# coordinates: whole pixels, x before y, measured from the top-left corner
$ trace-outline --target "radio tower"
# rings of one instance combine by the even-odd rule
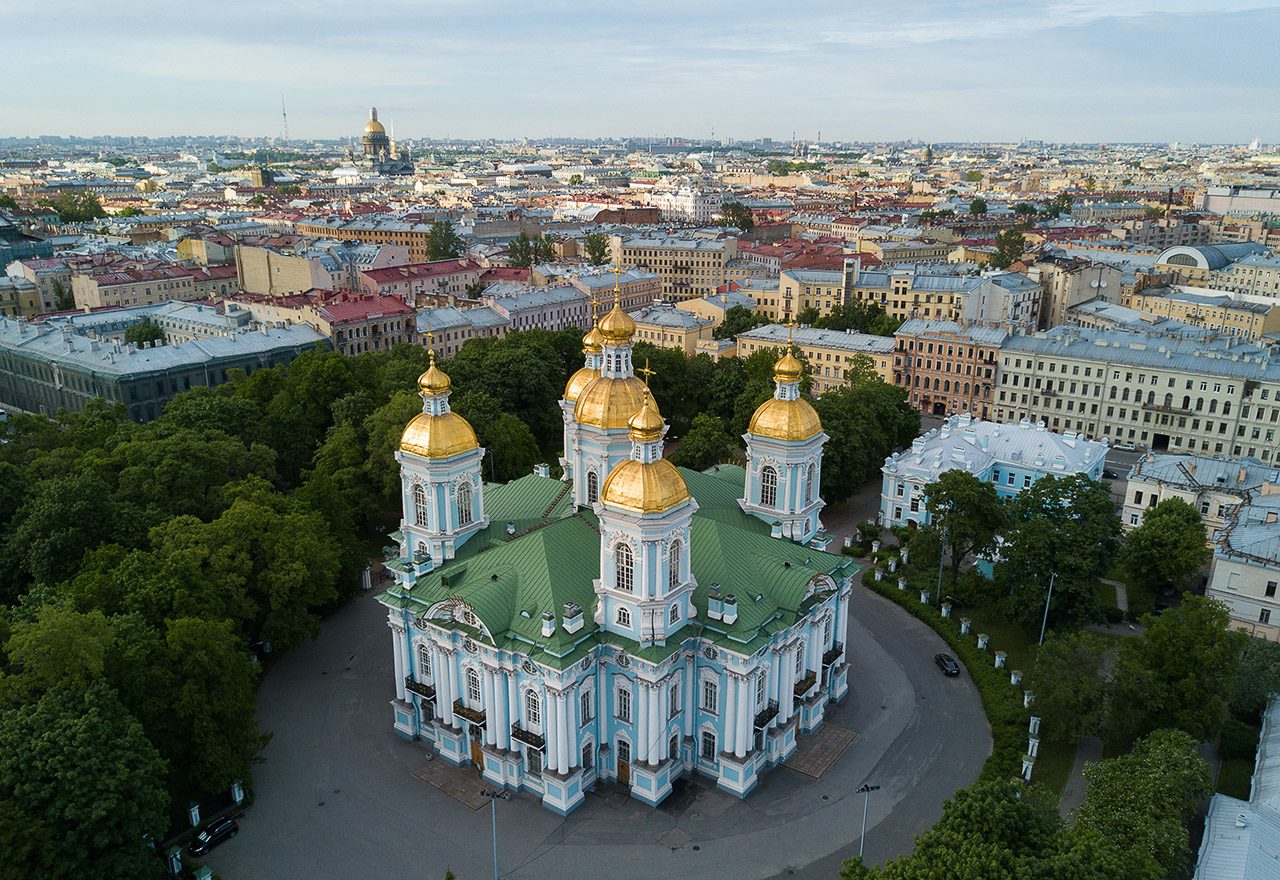
[[[285,107],[284,97],[281,93],[282,120],[283,128],[282,143],[287,143],[289,139],[287,117],[287,113]]]

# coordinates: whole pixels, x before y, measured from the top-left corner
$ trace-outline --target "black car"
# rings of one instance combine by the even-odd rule
[[[238,824],[232,819],[224,819],[206,828],[197,834],[189,848],[189,853],[194,856],[204,855],[214,847],[228,839],[235,836],[238,831]]]
[[[940,653],[935,656],[934,661],[947,677],[952,677],[960,675],[960,667],[956,660],[949,655],[944,653]]]
[[[1109,469],[1103,469],[1102,475],[1104,479],[1118,479],[1119,477],[1118,473],[1113,470]]]

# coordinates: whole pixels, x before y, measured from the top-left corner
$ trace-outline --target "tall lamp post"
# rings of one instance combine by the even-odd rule
[[[936,590],[935,593],[935,605],[940,607],[942,578],[943,578],[943,566],[945,555],[949,526],[949,519],[951,511],[951,505],[949,501],[945,508],[947,515],[944,520],[941,538],[939,556],[939,566]]]
[[[482,788],[479,793],[483,796],[488,797],[491,801],[492,836],[493,840],[493,872],[494,880],[500,880],[497,841],[496,806],[496,800],[509,800],[512,792],[504,790],[491,790]]]
[[[865,836],[870,793],[880,789],[880,785],[874,785],[864,784],[856,789],[856,793],[864,793],[864,811],[862,819],[862,825],[859,842],[859,859],[863,856],[864,850]]]
[[[1040,633],[1039,644],[1043,645],[1047,624],[1047,619],[1049,611],[1056,571],[1053,571],[1051,575],[1047,592],[1046,602],[1042,621],[1042,625]]]

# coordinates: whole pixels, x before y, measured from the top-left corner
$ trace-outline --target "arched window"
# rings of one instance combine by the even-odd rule
[[[428,512],[426,494],[421,484],[414,484],[412,491],[412,495],[414,511],[414,522],[416,526],[428,527]]]
[[[429,645],[424,644],[419,644],[418,649],[419,673],[420,677],[426,678],[431,676],[431,657]]]
[[[815,465],[811,463],[807,466],[806,477],[806,497],[809,502],[815,501]]]
[[[705,760],[710,760],[714,761],[716,757],[716,735],[714,731],[708,730],[703,730],[701,736],[701,757]]]
[[[669,623],[674,624],[680,620],[680,612],[679,603],[671,605],[669,616]]]
[[[630,546],[624,543],[619,543],[615,549],[615,585],[618,590],[632,592],[634,585],[634,567],[633,556]]]
[[[479,704],[482,700],[482,693],[479,673],[473,668],[467,670],[466,678],[468,702],[471,704]]]
[[[459,484],[457,491],[458,523],[460,527],[469,524],[473,521],[472,500],[472,490],[469,482],[463,482]]]
[[[529,725],[536,725],[540,724],[540,703],[538,695],[536,691],[531,689],[526,692],[526,720]]]
[[[619,626],[629,627],[631,624],[631,617],[630,610],[624,606],[620,606],[617,610],[616,619]]]
[[[681,582],[680,568],[681,560],[681,542],[677,540],[671,543],[669,553],[669,588],[673,590],[677,588]]]
[[[760,502],[762,506],[772,507],[776,505],[777,497],[777,487],[778,477],[777,472],[772,466],[767,466],[762,470],[761,475]]]
[[[592,470],[587,472],[586,480],[587,496],[587,502],[594,504],[598,499],[598,476],[596,472]]]

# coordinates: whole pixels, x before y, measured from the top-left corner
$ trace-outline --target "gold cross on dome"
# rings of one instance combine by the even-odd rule
[[[430,324],[428,322],[426,332],[428,345],[429,359],[434,365],[434,360],[435,354],[433,345],[434,337]]]
[[[649,378],[657,372],[649,368],[649,359],[646,358],[644,367],[635,371],[644,376],[646,387],[649,385]]]

